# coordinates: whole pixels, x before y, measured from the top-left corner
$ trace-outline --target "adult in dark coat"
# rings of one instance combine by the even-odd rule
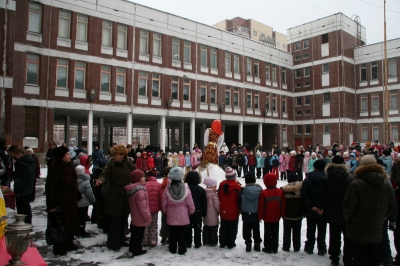
[[[13,170],[11,158],[8,155],[6,151],[6,146],[7,142],[6,139],[2,138],[0,138],[0,158],[2,161],[5,167],[5,173],[1,176],[0,180],[2,185],[10,187],[10,182],[12,174],[12,170]]]
[[[127,225],[127,219],[130,212],[128,198],[125,187],[130,184],[130,174],[133,170],[137,170],[135,164],[127,158],[127,149],[122,145],[115,145],[111,150],[113,157],[104,169],[99,178],[95,181],[97,186],[98,185],[102,184],[107,187],[105,203],[105,213],[109,219],[109,224],[107,240],[107,247],[113,250],[118,250],[123,245],[127,245],[124,243],[125,229]]]
[[[71,155],[68,148],[61,146],[54,150],[54,159],[49,169],[46,181],[46,202],[48,213],[49,211],[48,218],[54,225],[56,223],[56,219],[54,213],[56,213],[57,217],[65,228],[67,236],[67,243],[57,244],[53,246],[53,253],[56,255],[66,255],[66,252],[72,250],[76,250],[77,246],[73,242],[74,236],[79,232],[78,207],[78,201],[82,199],[82,197],[77,185],[77,174],[74,166],[71,160]]]
[[[339,265],[341,249],[341,239],[343,233],[343,262],[345,266],[352,265],[353,261],[352,256],[353,242],[347,237],[346,226],[346,222],[343,216],[343,200],[349,185],[354,179],[349,172],[349,168],[345,164],[343,157],[337,155],[332,159],[332,163],[327,166],[325,170],[326,175],[323,179],[322,183],[325,191],[324,207],[323,209],[326,215],[327,221],[329,224],[329,249],[328,251],[332,265]]]
[[[383,223],[395,209],[395,199],[392,187],[389,182],[385,181],[386,177],[386,173],[381,165],[377,164],[376,159],[371,155],[365,155],[360,161],[360,166],[354,171],[355,180],[349,184],[348,188],[345,195],[343,205],[343,215],[346,222],[347,235],[349,239],[353,240],[353,266],[364,265],[379,265],[380,253],[379,247],[382,239],[382,227]]]
[[[398,154],[393,163],[391,175],[391,182],[392,182],[398,204],[400,203],[400,188],[399,190],[400,184],[400,154]],[[397,253],[396,257],[395,258],[394,265],[400,265],[400,216],[399,214],[396,223],[396,228],[394,231],[394,243]]]
[[[324,160],[316,160],[313,165],[314,171],[308,174],[308,177],[303,181],[302,186],[302,198],[306,208],[307,228],[307,239],[304,250],[308,254],[312,254],[314,249],[316,228],[318,228],[317,245],[318,251],[318,255],[323,255],[327,252],[325,239],[326,235],[326,228],[327,224],[325,214],[323,210],[324,204],[323,205],[324,193],[322,183],[322,181],[325,175],[324,170],[326,164]]]
[[[298,179],[298,181],[303,181],[303,167],[304,155],[302,150],[299,150],[296,155],[296,159],[295,163],[296,171]]]
[[[34,160],[36,171],[35,169],[35,173],[33,181],[34,182],[33,185],[32,191],[30,196],[30,200],[32,203],[35,199],[36,191],[36,183],[37,181],[40,177],[40,165],[39,161],[37,157],[34,153],[33,149],[29,147],[24,147],[25,151],[26,149],[26,154],[32,156]]]
[[[54,157],[54,151],[56,147],[57,149],[57,146],[55,142],[56,141],[49,141],[48,144],[48,150],[45,156],[45,159],[47,163],[47,166],[50,167],[53,159]]]
[[[188,185],[191,192],[193,201],[195,206],[195,211],[190,217],[190,223],[187,228],[186,237],[187,247],[191,247],[192,241],[192,227],[194,230],[194,240],[195,248],[199,248],[201,246],[202,218],[206,216],[207,212],[207,200],[206,193],[203,187],[199,186],[200,182],[201,182],[200,177],[198,172],[194,171],[190,171],[186,176],[185,181]]]

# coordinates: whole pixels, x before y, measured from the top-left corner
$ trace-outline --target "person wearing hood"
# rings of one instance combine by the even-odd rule
[[[396,198],[398,203],[400,202],[400,188],[399,190],[400,184],[400,154],[399,152],[394,160],[392,168],[391,177],[392,186],[393,186],[395,193]],[[397,253],[393,265],[400,265],[400,215],[398,215],[398,218],[396,222],[396,228],[394,231],[394,243]]]
[[[190,248],[192,244],[192,240],[194,242],[194,246],[197,250],[201,245],[202,233],[202,218],[206,216],[207,212],[207,199],[205,191],[203,187],[199,186],[201,182],[199,173],[196,171],[191,171],[187,173],[185,179],[185,183],[187,183],[191,192],[191,194],[195,207],[195,211],[190,217],[190,223],[187,228],[186,233],[186,239],[187,247]],[[194,229],[194,239],[192,232]]]
[[[269,254],[276,254],[278,249],[279,229],[279,220],[285,216],[286,202],[284,194],[282,190],[276,187],[277,183],[278,176],[272,172],[265,175],[263,179],[266,188],[261,192],[258,203],[258,219],[264,221],[264,247],[262,251]]]
[[[256,172],[257,178],[260,178],[262,174],[262,170],[263,164],[261,164],[262,160],[263,160],[261,154],[261,152],[257,150],[255,160],[256,158]],[[265,161],[265,158],[264,159]]]
[[[296,155],[296,159],[295,163],[296,165],[296,169],[298,180],[298,181],[302,181],[303,179],[303,171],[304,155],[304,151],[299,149]]]
[[[391,174],[393,161],[392,160],[391,153],[388,151],[387,150],[383,150],[382,152],[382,156],[378,159],[381,159],[383,161],[384,165],[385,172],[390,175]]]
[[[87,237],[91,234],[85,231],[88,210],[88,206],[96,204],[96,200],[91,187],[90,182],[90,176],[85,173],[85,167],[81,165],[76,166],[77,176],[77,181],[79,192],[81,193],[82,199],[78,203],[79,226],[78,236],[83,237]]]
[[[260,236],[260,223],[258,219],[258,201],[260,194],[263,190],[261,186],[256,183],[256,179],[254,174],[248,173],[245,177],[246,186],[241,189],[239,201],[240,203],[240,209],[242,217],[243,222],[242,226],[243,236],[246,246],[246,252],[250,252],[252,247],[252,240],[251,238],[253,234],[254,246],[254,250],[260,252],[260,244],[262,240]]]
[[[303,181],[302,188],[302,198],[306,208],[307,228],[307,239],[304,250],[308,254],[312,255],[316,239],[315,236],[317,227],[318,228],[317,245],[318,251],[318,255],[322,256],[327,253],[326,244],[326,226],[327,228],[326,216],[324,212],[324,193],[322,187],[322,181],[325,175],[324,170],[326,163],[322,160],[315,160],[313,166],[313,171],[309,173],[307,178]]]
[[[36,171],[36,167],[34,159],[32,156],[28,155],[23,147],[17,146],[12,153],[12,159],[16,160],[14,167],[15,171],[13,175],[14,183],[14,192],[16,199],[16,203],[17,213],[26,215],[24,222],[26,223],[32,224],[32,212],[30,204],[30,196],[32,192],[34,185],[34,180]]]
[[[209,176],[202,182],[206,187],[205,189],[207,201],[207,213],[203,220],[204,224],[203,231],[203,245],[208,246],[215,247],[218,243],[218,228],[219,222],[220,202],[218,198],[217,191],[217,180],[213,177]]]
[[[183,173],[183,169],[179,167],[173,167],[168,174],[169,183],[163,193],[162,206],[162,210],[167,216],[166,221],[169,227],[170,236],[169,239],[169,251],[173,254],[175,254],[178,247],[178,254],[183,255],[187,252],[186,235],[186,229],[190,223],[189,215],[192,215],[195,211],[195,207],[189,187],[182,182]]]
[[[285,196],[286,204],[285,214],[283,218],[283,224],[284,228],[283,237],[283,245],[282,250],[288,252],[290,251],[291,241],[291,236],[293,233],[293,246],[294,252],[299,252],[301,247],[301,233],[302,221],[305,215],[304,209],[304,204],[301,197],[301,193],[302,185],[303,181],[298,181],[297,173],[290,173],[288,177],[287,176],[288,184],[281,188]]]
[[[249,156],[248,155],[248,160],[249,172],[253,174],[256,174],[255,170],[256,170],[257,165],[257,161],[255,156],[252,150],[251,149]]]
[[[346,222],[347,237],[353,241],[353,266],[364,265],[379,265],[380,253],[380,243],[382,239],[382,226],[384,222],[395,209],[395,199],[392,186],[386,180],[386,174],[383,168],[379,165],[374,157],[370,155],[365,155],[360,161],[360,166],[354,171],[355,180],[349,184],[343,202],[343,216]]]
[[[328,254],[330,255],[331,265],[335,266],[339,265],[342,244],[341,241],[343,234],[343,262],[345,266],[349,266],[353,264],[353,242],[347,237],[346,222],[343,216],[343,202],[345,194],[349,185],[354,179],[350,173],[348,168],[345,163],[343,157],[337,155],[332,158],[332,163],[327,166],[325,170],[326,176],[323,178],[322,183],[325,194],[323,202],[324,206],[323,210],[326,215],[327,222],[329,223],[329,247]]]
[[[352,152],[351,154],[350,152],[350,158],[348,162],[346,163],[348,164],[350,169],[350,173],[353,173],[356,169],[358,165],[358,163],[356,159],[356,153]]]
[[[274,150],[274,153],[272,157],[270,159],[271,172],[272,172],[279,177],[279,172],[278,170],[280,162],[279,164],[279,158],[276,152]]]
[[[89,156],[85,154],[82,153],[79,157],[79,161],[80,165],[84,166],[85,173],[89,175],[90,175],[90,171],[89,171],[91,162],[90,164]]]
[[[311,156],[308,162],[308,173],[310,173],[314,171],[314,166],[313,166],[315,161],[317,160],[316,154],[317,153],[313,152],[312,151]]]
[[[224,142],[221,147],[220,150],[221,152],[222,150],[225,155],[229,152],[229,149],[225,142]]]
[[[39,161],[37,157],[34,153],[33,149],[29,147],[24,147],[25,150],[27,155],[31,155],[33,157],[35,164],[35,174],[33,187],[32,192],[30,196],[30,200],[32,203],[35,199],[36,189],[36,183],[37,181],[40,177],[40,165]]]
[[[145,227],[151,223],[152,219],[150,211],[149,196],[145,184],[145,176],[142,170],[135,170],[130,173],[130,182],[132,183],[124,187],[129,198],[129,204],[131,219],[131,224],[130,228],[131,234],[129,245],[129,252],[131,252],[133,256],[139,256],[147,253],[147,250],[142,250],[142,243],[144,235]]]

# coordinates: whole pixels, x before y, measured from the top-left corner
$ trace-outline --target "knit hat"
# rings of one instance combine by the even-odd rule
[[[69,149],[63,146],[60,146],[54,149],[54,158],[58,159],[62,159],[65,155],[68,151],[69,153]]]
[[[317,170],[323,171],[325,167],[326,163],[324,160],[322,160],[318,159],[320,160],[316,160],[313,165],[314,169]]]
[[[356,157],[356,155],[353,151],[351,154],[350,152],[350,156],[355,157]]]
[[[277,182],[278,176],[272,172],[271,172],[267,174],[265,174],[263,179],[265,186],[270,187],[276,186],[277,184]]]
[[[261,156],[261,154],[257,149],[256,156]]]
[[[84,166],[80,165],[79,164],[76,168],[77,175],[78,174],[84,174],[85,173],[85,169]]]
[[[157,170],[153,169],[151,169],[146,172],[146,176],[152,176],[156,177],[158,174]]]
[[[385,150],[381,152],[383,153],[382,154],[386,156],[390,156],[391,153],[389,151]]]
[[[312,151],[311,156],[316,156],[316,154],[317,153],[313,152]]]
[[[255,183],[256,182],[256,178],[255,175],[251,173],[247,173],[245,177],[245,183],[247,184],[251,183]]]
[[[340,156],[337,155],[336,154],[332,160],[332,163],[337,164],[343,164],[344,162],[344,158]]]
[[[184,174],[183,169],[180,167],[174,167],[169,171],[168,176],[168,177],[170,180],[181,181]]]
[[[236,171],[230,167],[227,167],[225,170],[225,176],[227,180],[232,180],[236,178]]]
[[[332,150],[330,150],[329,149],[328,154],[333,154]]]
[[[215,186],[217,184],[217,180],[213,177],[212,176],[208,176],[208,178],[207,176],[203,182],[204,186],[205,184],[206,186],[207,187]]]
[[[288,183],[291,183],[297,181],[297,174],[292,172],[290,174],[289,172],[287,179]]]
[[[136,155],[137,157],[141,157],[141,153],[139,152],[137,152]]]
[[[31,152],[33,155],[34,153],[33,149],[29,147],[29,148],[26,149],[26,152]]]
[[[266,152],[262,152],[262,156],[266,156]]]
[[[139,180],[145,176],[143,171],[141,170],[135,170],[130,173],[130,179],[131,183],[135,183],[141,181]]]
[[[360,165],[365,165],[377,163],[377,162],[374,156],[370,155],[366,155],[362,157],[360,161]]]

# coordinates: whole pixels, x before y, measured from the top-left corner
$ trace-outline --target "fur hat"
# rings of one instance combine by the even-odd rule
[[[232,180],[236,178],[236,171],[230,167],[227,167],[225,170],[225,176],[227,180]]]
[[[78,174],[84,174],[85,173],[85,169],[84,166],[80,165],[79,164],[76,168],[77,175]]]
[[[365,146],[369,148],[371,146],[371,142],[369,141],[367,141],[365,145],[367,145]]]
[[[141,178],[145,177],[144,172],[141,170],[135,170],[130,173],[130,179],[131,183],[135,183],[140,181]]]
[[[381,152],[383,153],[382,154],[386,156],[390,156],[391,154],[389,151],[385,150]]]
[[[207,187],[215,186],[217,184],[217,180],[213,177],[212,176],[208,176],[208,178],[207,176],[203,182],[204,186],[205,184],[206,186]]]
[[[180,167],[174,167],[169,171],[168,175],[168,179],[177,181],[181,181],[184,174],[183,171],[184,170]]]
[[[251,183],[255,183],[256,182],[256,178],[255,175],[251,173],[247,173],[245,177],[245,183],[247,184]]]
[[[374,156],[370,155],[366,155],[362,157],[360,161],[360,165],[365,165],[377,163],[377,162]]]
[[[343,164],[344,162],[344,158],[340,156],[337,155],[336,154],[332,160],[332,163],[337,164]]]
[[[30,153],[34,154],[34,152],[32,148],[28,147],[26,150],[26,152],[32,152]]]
[[[129,153],[128,152],[125,146],[123,145],[116,145],[112,147],[111,152],[113,154],[124,154],[125,156]]]
[[[265,186],[268,186],[272,187],[270,186],[276,186],[277,184],[277,182],[278,176],[272,172],[271,172],[267,174],[266,174],[263,179]]]
[[[68,151],[69,153],[69,149],[63,146],[60,146],[54,149],[54,158],[58,159],[62,159],[65,155]]]
[[[317,170],[323,171],[326,165],[326,162],[323,160],[319,159],[315,161],[313,165],[313,167],[316,171]]]
[[[289,172],[287,179],[288,183],[291,183],[297,181],[297,174],[292,172],[290,174]]]

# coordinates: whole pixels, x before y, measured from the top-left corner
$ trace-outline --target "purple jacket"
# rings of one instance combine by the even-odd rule
[[[219,200],[218,195],[213,189],[209,188],[205,188],[207,200],[207,213],[203,220],[204,225],[207,226],[215,226],[219,224],[219,218],[220,204]]]
[[[280,162],[279,171],[281,172],[285,172],[286,170],[286,156],[284,155],[280,155],[279,158],[279,164]]]
[[[173,226],[179,226],[186,225],[190,224],[189,215],[195,212],[195,208],[194,203],[192,197],[191,192],[187,185],[183,183],[184,187],[184,193],[182,198],[176,201],[172,196],[170,190],[170,182],[164,191],[162,202],[162,212],[167,214],[167,224]]]
[[[138,182],[125,186],[125,188],[129,197],[129,203],[131,218],[131,224],[137,227],[141,227],[146,226],[150,224],[152,220],[149,205],[149,199],[145,184],[140,182]]]

